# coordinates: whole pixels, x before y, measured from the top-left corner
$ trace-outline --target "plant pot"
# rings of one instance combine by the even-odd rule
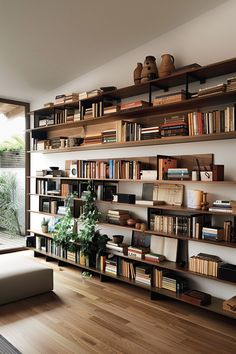
[[[44,233],[48,233],[48,225],[42,225],[41,228],[42,232]]]

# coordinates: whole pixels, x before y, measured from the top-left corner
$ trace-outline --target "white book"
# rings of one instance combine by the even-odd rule
[[[153,235],[151,238],[150,249],[151,253],[155,253],[163,255],[166,257],[166,260],[176,262],[177,256],[178,239],[170,238],[160,236]]]

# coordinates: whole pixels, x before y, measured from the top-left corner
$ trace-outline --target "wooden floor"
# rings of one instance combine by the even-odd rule
[[[14,235],[9,234],[0,230],[0,254],[3,253],[9,252],[9,251],[21,249],[25,247],[25,242],[26,244],[25,238],[24,236]]]
[[[122,283],[101,283],[97,277],[89,279],[83,279],[79,270],[67,267],[58,267],[56,263],[47,264],[55,269],[55,289],[53,293],[38,296],[12,304],[0,306],[0,333],[24,354],[56,354],[111,353],[130,353],[141,354],[152,353],[165,354],[169,353],[182,354],[231,354],[236,353],[236,321],[215,315],[189,305],[166,299],[164,300],[150,301],[148,292]],[[24,250],[25,257],[33,258],[33,252]],[[45,259],[35,259],[35,261],[45,263]]]

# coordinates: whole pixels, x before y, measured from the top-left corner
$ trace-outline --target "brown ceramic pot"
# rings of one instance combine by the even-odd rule
[[[137,66],[134,71],[134,83],[135,85],[140,84],[141,80],[141,74],[143,66],[142,63],[137,63]]]
[[[153,56],[147,56],[144,62],[143,68],[141,74],[141,83],[149,81],[154,79],[158,77],[158,71],[156,63],[156,58]]]
[[[159,69],[159,77],[161,78],[165,77],[169,75],[173,72],[175,71],[174,61],[174,57],[172,55],[168,54],[164,54],[161,56],[162,60]]]

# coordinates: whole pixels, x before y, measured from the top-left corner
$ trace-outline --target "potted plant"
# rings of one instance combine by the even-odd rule
[[[96,264],[96,257],[101,255],[105,253],[106,247],[106,243],[108,239],[107,235],[101,235],[99,231],[100,230],[96,230],[98,220],[100,215],[96,207],[95,203],[96,195],[94,189],[93,182],[89,180],[87,188],[87,192],[85,194],[84,199],[83,214],[81,215],[79,221],[82,223],[79,225],[78,238],[82,255],[86,257],[89,261],[89,266],[94,267]]]
[[[72,214],[71,209],[72,211],[73,201],[74,197],[78,194],[74,193],[70,193],[66,198],[65,202],[66,208],[66,214],[62,217],[60,219],[55,226],[55,228],[53,234],[53,239],[57,245],[60,245],[66,250],[70,249],[70,251],[75,251],[75,248],[72,241],[76,241],[77,237],[76,228],[76,221]]]
[[[47,219],[44,217],[41,222],[41,228],[43,233],[48,233],[48,229],[49,219]]]

